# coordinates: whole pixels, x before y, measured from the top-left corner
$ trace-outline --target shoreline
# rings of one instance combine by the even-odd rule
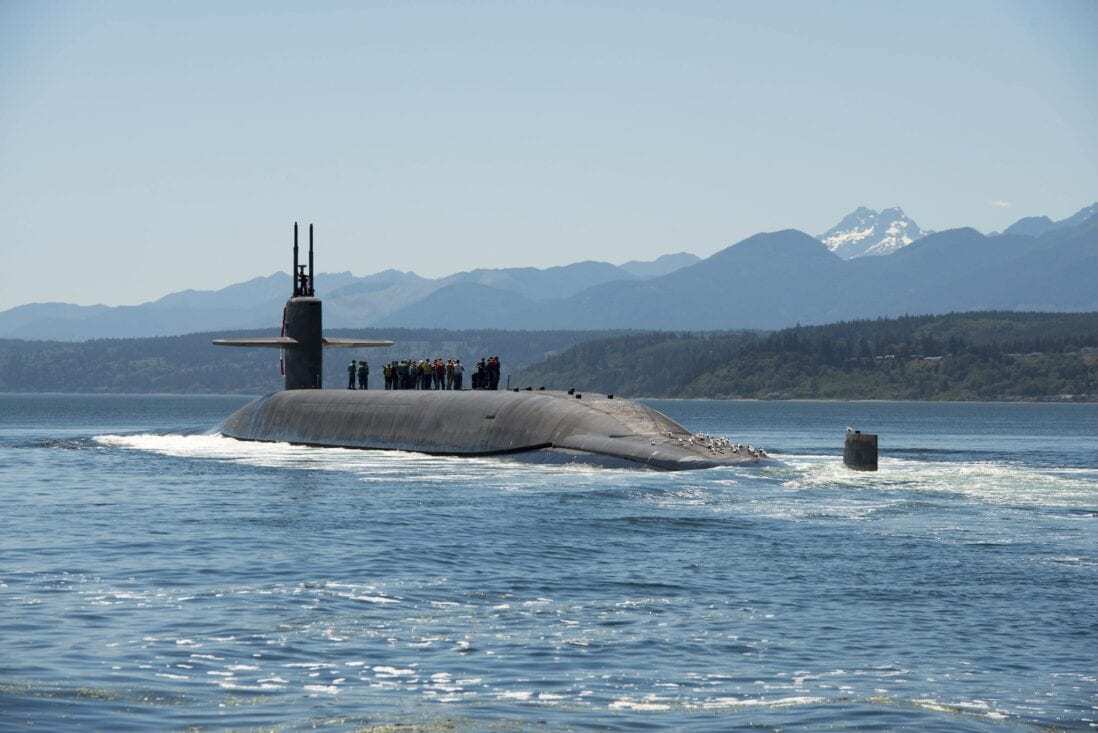
[[[1074,399],[1041,398],[1027,399],[900,399],[878,398],[811,398],[807,397],[783,398],[701,397],[631,396],[613,393],[623,399],[687,402],[717,401],[722,402],[775,403],[855,403],[878,404],[901,403],[955,404],[1084,405],[1098,405],[1098,398]],[[263,395],[257,393],[173,392],[66,392],[0,391],[0,397],[106,397],[205,398],[230,398],[254,399]],[[587,390],[595,394],[601,394],[592,390]]]

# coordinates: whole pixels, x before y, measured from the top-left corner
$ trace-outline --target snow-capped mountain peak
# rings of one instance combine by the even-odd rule
[[[845,259],[864,256],[886,255],[892,253],[931,233],[925,232],[898,207],[888,208],[878,211],[864,207],[858,207],[830,229],[817,237],[834,253]]]

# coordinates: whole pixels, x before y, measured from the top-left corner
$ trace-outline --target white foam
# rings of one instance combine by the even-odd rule
[[[932,698],[921,698],[911,700],[914,705],[931,711],[958,714],[979,715],[996,720],[1002,720],[1009,717],[1006,712],[992,708],[987,701],[977,699],[969,701],[947,702],[939,701]]]
[[[352,600],[379,604],[400,603],[399,599],[391,598],[383,596],[361,595],[348,595],[347,597]]]
[[[705,709],[764,707],[784,707],[814,704],[824,702],[826,698],[803,696],[790,696],[781,698],[743,698],[727,697],[713,698],[702,702],[700,706]]]
[[[373,483],[424,483],[447,484],[458,482],[488,483],[507,491],[542,488],[545,475],[562,475],[577,479],[589,478],[605,481],[612,475],[620,476],[622,471],[610,471],[586,464],[546,464],[486,457],[458,457],[434,456],[412,452],[310,447],[279,443],[241,441],[218,434],[187,435],[171,434],[107,434],[94,437],[95,441],[103,446],[144,451],[173,457],[227,461],[252,466],[301,470],[343,471],[356,474],[361,481]]]
[[[527,701],[531,699],[533,695],[533,691],[503,691],[496,694],[497,699],[506,700]]]
[[[1055,507],[1091,507],[1098,499],[1098,486],[1090,475],[1068,470],[1049,470],[991,461],[965,462],[924,461],[881,457],[878,473],[853,472],[843,466],[841,459],[833,456],[803,455],[786,457],[783,487],[800,492],[823,488],[839,488],[852,492],[866,491],[925,492],[928,496],[954,494],[984,503],[1002,505],[1029,505]],[[860,498],[856,506],[837,507],[839,513],[871,513],[896,502],[867,503]],[[831,509],[817,505],[816,509]]]
[[[379,677],[412,677],[416,675],[415,670],[408,668],[397,668],[389,666],[373,666],[372,671]]]
[[[334,685],[305,685],[302,690],[315,694],[326,694],[335,695],[339,693],[340,689]]]
[[[639,699],[625,697],[611,702],[608,707],[613,710],[625,710],[645,712],[653,712],[666,711],[671,709],[670,703],[664,698],[659,698],[653,695]]]

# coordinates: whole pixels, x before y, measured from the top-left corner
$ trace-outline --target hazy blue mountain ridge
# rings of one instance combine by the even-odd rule
[[[683,252],[649,263],[640,272],[672,271],[647,277],[609,263],[586,261],[558,267],[477,269],[435,279],[393,269],[359,278],[348,272],[319,275],[318,292],[325,300],[325,325],[329,328],[374,326],[467,329],[652,329],[687,330],[766,329],[851,319],[978,310],[1098,311],[1098,204],[1051,225],[1032,217],[1012,225],[1014,232],[988,236],[968,227],[927,234],[887,255],[842,258],[817,238],[793,229],[756,234],[701,261]],[[255,328],[276,329],[290,283],[284,272],[211,291],[182,291],[142,305],[114,307],[31,304],[0,313],[0,337],[71,340]],[[1040,235],[1016,233],[1045,229]]]
[[[1093,221],[1081,226],[1056,230],[1038,238],[1006,235],[988,237],[968,227],[929,235],[890,256],[840,259],[814,238],[794,230],[756,235],[705,260],[662,277],[637,283],[617,282],[594,287],[569,299],[543,303],[538,318],[515,326],[547,328],[567,323],[575,328],[690,329],[774,328],[798,323],[819,324],[848,319],[946,313],[961,310],[1098,310],[1098,232]]]
[[[1081,209],[1074,214],[1061,220],[1055,221],[1046,215],[1023,217],[1004,230],[1003,234],[1011,234],[1036,237],[1058,229],[1064,229],[1076,227],[1098,217],[1098,202]]]
[[[541,269],[531,267],[523,268],[479,269],[455,274],[441,279],[440,283],[443,287],[458,283],[470,283],[512,292],[532,300],[542,300],[569,297],[589,287],[612,281],[637,279],[636,275],[610,263],[594,261],[583,261],[572,264]]]
[[[689,252],[679,252],[660,256],[651,261],[643,261],[633,260],[623,263],[620,268],[640,278],[648,278],[661,276],[690,265],[697,263],[701,258]]]
[[[355,279],[351,282],[335,289],[326,286],[326,276],[318,276],[318,294],[325,299],[325,324],[331,327],[352,327],[375,322],[409,304],[425,298],[439,287],[437,281],[413,273],[390,269]],[[281,301],[285,301],[286,293],[282,292]]]
[[[468,322],[477,322],[479,328],[505,329],[508,323],[529,321],[535,317],[538,302],[519,293],[472,282],[456,282],[436,290],[424,298],[380,320],[377,325],[391,327],[465,329]]]
[[[143,304],[127,306],[80,306],[62,303],[32,303],[0,312],[0,337],[13,338],[73,340],[183,334],[212,329],[240,329],[279,326],[281,309],[290,290],[290,276],[283,271],[214,290],[183,290]],[[510,268],[469,270],[438,279],[424,278],[412,272],[388,270],[361,277],[346,272],[318,274],[317,293],[325,299],[325,324],[330,327],[360,327],[377,323],[430,323],[420,315],[432,311],[430,302],[419,308],[411,307],[438,291],[459,284],[479,285],[504,293],[500,297],[517,303],[570,296],[594,285],[617,280],[637,280],[643,277],[606,262],[587,261],[550,268]],[[446,300],[450,321],[472,322],[483,315],[484,307],[497,307],[491,298],[470,310],[456,297]],[[677,256],[656,266],[665,270],[686,259]],[[395,313],[407,312],[409,318],[392,318]]]

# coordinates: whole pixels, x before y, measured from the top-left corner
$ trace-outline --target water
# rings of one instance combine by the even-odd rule
[[[690,428],[764,446],[785,462],[778,467],[670,474],[240,443],[208,433],[242,397],[0,396],[0,727],[127,729],[194,727],[358,729],[401,724],[419,730],[838,728],[1003,729],[1094,728],[1098,707],[1098,405],[653,402]],[[881,471],[871,475],[843,470],[839,456],[847,424],[881,433]]]

